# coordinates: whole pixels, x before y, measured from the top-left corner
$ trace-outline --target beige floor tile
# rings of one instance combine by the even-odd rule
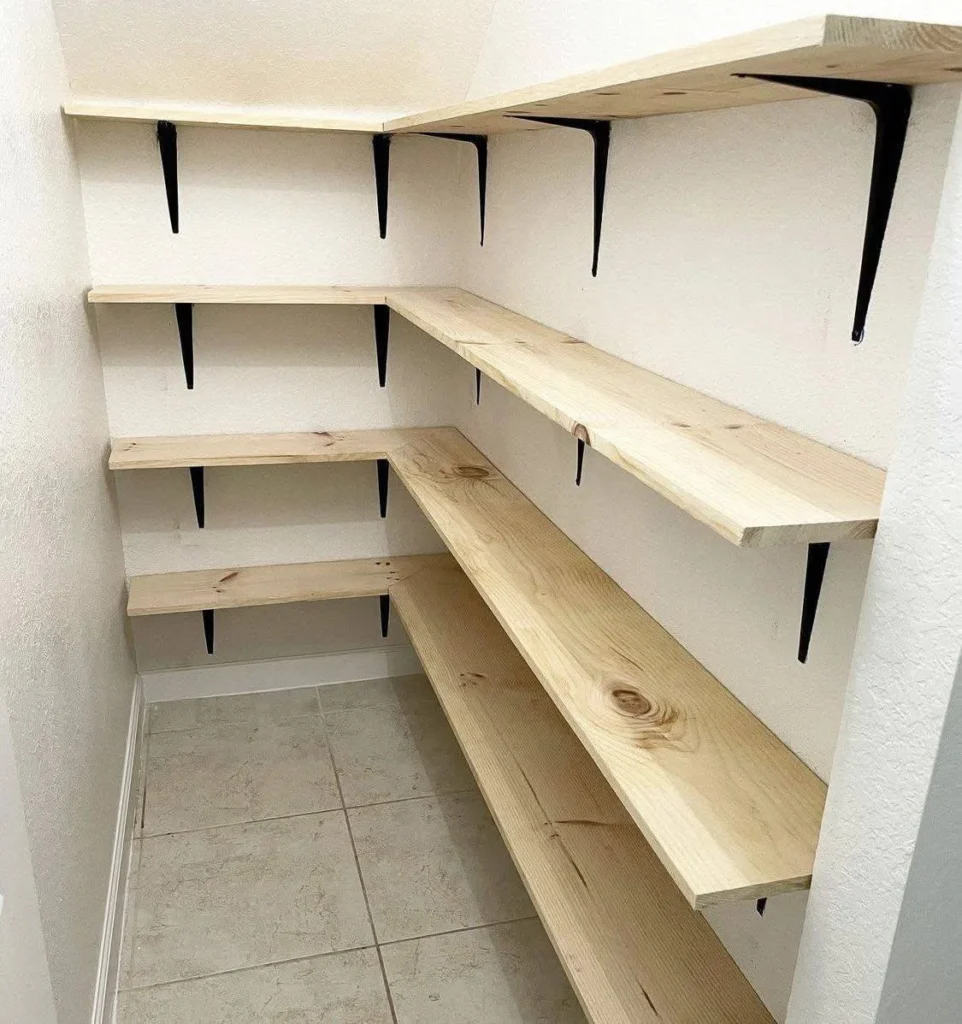
[[[318,687],[318,695],[321,708],[324,712],[331,712],[386,705],[399,706],[422,700],[436,701],[434,691],[425,674],[368,680]]]
[[[358,808],[348,811],[364,882],[379,941],[388,941],[513,920],[535,913],[480,794],[474,792]]]
[[[315,1024],[325,1021],[335,1024],[389,1024],[392,1020],[375,949],[364,949],[224,974],[124,993],[120,996],[117,1024]]]
[[[538,919],[401,942],[382,947],[385,969],[397,1013],[398,1024],[493,1024],[586,1024],[586,1019]]]
[[[225,724],[262,721],[281,721],[298,716],[318,713],[316,690],[313,686],[299,689],[153,703],[149,707],[148,732],[155,733],[193,728],[202,725]]]
[[[142,840],[131,986],[139,987],[371,944],[372,936],[343,811],[324,813],[154,837]]]
[[[420,701],[404,707],[375,707],[325,714],[327,731],[346,807],[473,789],[474,779],[440,706],[435,702]]]
[[[277,723],[266,721],[251,724],[215,725],[150,735],[148,742],[146,797],[143,834],[149,835],[326,810],[341,806],[322,719],[318,714]]]

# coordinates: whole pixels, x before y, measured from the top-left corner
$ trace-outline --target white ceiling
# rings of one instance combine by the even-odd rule
[[[316,108],[335,113],[401,113],[459,101],[466,95],[495,0],[53,0],[73,95],[137,100],[213,104],[244,104]]]

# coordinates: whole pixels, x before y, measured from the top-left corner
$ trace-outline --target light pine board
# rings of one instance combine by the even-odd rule
[[[866,537],[875,535],[884,477],[882,470],[616,357],[460,289],[407,289],[388,292],[389,306],[523,400],[731,542],[749,547]]]
[[[176,468],[195,466],[217,467],[224,466],[371,461],[387,457],[390,450],[419,436],[422,431],[413,428],[351,431],[324,431],[289,433],[162,436],[112,439],[109,468],[113,470]]]
[[[443,555],[408,556],[211,569],[137,576],[130,578],[127,612],[130,617],[219,609],[376,596],[388,593],[389,587],[411,573],[448,557]]]
[[[716,679],[556,527],[456,430],[448,427],[391,453],[394,468],[614,789],[691,905],[698,909],[729,900],[764,897],[809,886],[826,786]]]
[[[92,303],[178,303],[213,304],[306,304],[329,305],[372,305],[385,304],[386,292],[384,288],[300,285],[206,285],[188,284],[172,285],[134,284],[130,285],[101,285],[92,287],[88,292],[88,301]]]
[[[597,1024],[759,1024],[773,1020],[705,920],[689,907],[596,767],[462,572],[452,563],[414,573],[391,589],[393,600],[555,948],[589,1019]]]
[[[816,94],[785,86],[732,77],[739,72],[852,78],[913,84],[962,81],[962,27],[832,15],[819,15],[648,57],[623,64],[464,103],[387,121],[387,131],[454,131],[476,133],[498,133],[539,127],[505,115],[512,113],[588,118],[636,118],[654,115],[717,109],[792,99],[813,98]]]
[[[63,103],[63,110],[66,115],[80,118],[154,123],[161,120],[173,122],[177,125],[189,125],[331,132],[380,133],[382,129],[382,121],[343,120],[309,115],[305,112],[288,112],[262,107],[170,106],[122,103],[103,100],[76,98]]]

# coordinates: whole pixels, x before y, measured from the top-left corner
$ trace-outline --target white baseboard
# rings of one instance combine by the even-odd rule
[[[411,674],[421,671],[420,663],[410,644],[290,658],[214,665],[142,673],[145,700],[149,703],[189,698],[219,696],[322,685]]]
[[[131,801],[136,799],[133,783],[140,746],[145,706],[143,685],[139,676],[135,679],[130,711],[127,740],[114,841],[92,1016],[92,1024],[109,1024],[113,1014],[113,996],[116,988],[123,921],[124,901],[133,817]]]

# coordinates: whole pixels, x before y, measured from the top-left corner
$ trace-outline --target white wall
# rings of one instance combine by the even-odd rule
[[[388,238],[378,237],[370,136],[187,128],[179,132],[181,232],[174,236],[169,229],[156,140],[151,126],[91,123],[77,127],[93,282],[134,282],[406,284],[453,284],[460,259],[460,239],[473,233],[459,176],[458,146],[424,138],[401,138],[392,145]],[[398,317],[392,318],[386,389],[378,388],[370,307],[197,306],[194,311],[195,389],[186,389],[172,306],[115,305],[96,308],[112,436],[354,429],[450,423],[448,375],[459,370],[458,360]],[[197,529],[187,470],[120,473],[117,483],[128,575],[211,567],[407,554],[440,550],[442,544],[399,483],[390,487],[388,519],[379,519],[375,467],[369,464],[209,469],[206,474],[206,529]],[[143,670],[394,645],[406,641],[398,621],[385,642],[380,636],[376,602],[340,602],[225,612],[217,616],[216,655],[206,656],[199,615],[155,617],[133,623],[139,667]]]
[[[89,1021],[102,932],[134,671],[123,631],[123,565],[116,513],[105,467],[107,429],[101,368],[81,296],[88,274],[78,177],[59,111],[66,83],[49,4],[11,0],[4,4],[0,48],[0,112],[4,127],[0,161],[3,230],[0,234],[0,548],[0,685],[3,743],[12,738],[3,760],[3,816],[13,831],[3,831],[4,860],[21,846],[20,821],[28,844],[29,866],[20,858],[19,875],[3,875],[9,912],[0,917],[0,946],[18,951],[0,970],[15,971],[20,957],[43,956],[29,925],[35,899],[47,958],[25,966],[23,1003],[4,1000],[4,1014],[32,1013],[26,999],[37,995],[32,1024],[51,1020],[47,987],[54,993],[59,1024]],[[37,976],[49,968],[49,983]]]

